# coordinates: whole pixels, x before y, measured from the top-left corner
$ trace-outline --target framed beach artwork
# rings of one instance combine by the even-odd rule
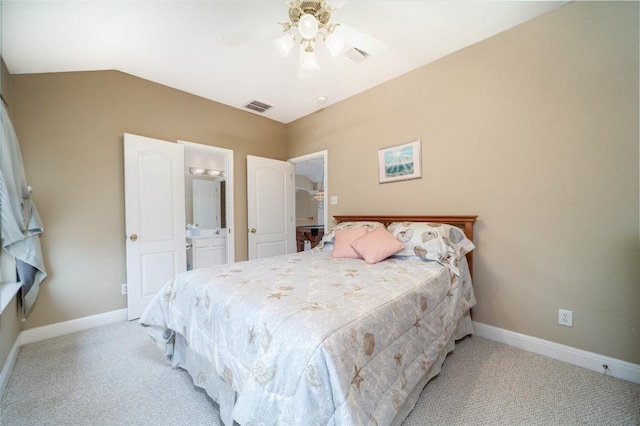
[[[378,149],[379,183],[385,183],[420,178],[422,177],[421,158],[421,140],[419,139],[412,142],[387,148]]]

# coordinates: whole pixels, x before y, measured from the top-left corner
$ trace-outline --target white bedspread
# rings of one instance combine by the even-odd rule
[[[190,350],[211,364],[210,369],[218,374],[212,381],[221,379],[237,393],[237,399],[232,409],[233,418],[242,425],[263,424],[311,425],[316,424],[389,424],[409,394],[425,375],[430,375],[435,360],[442,356],[452,338],[459,320],[475,303],[466,263],[460,278],[438,263],[412,258],[392,258],[374,265],[367,265],[360,259],[333,259],[329,252],[315,249],[306,252],[185,272],[164,286],[152,301],[140,319],[142,324],[175,331],[183,336]],[[170,357],[175,336],[165,332],[166,352]],[[197,377],[198,382],[206,381],[207,377]]]

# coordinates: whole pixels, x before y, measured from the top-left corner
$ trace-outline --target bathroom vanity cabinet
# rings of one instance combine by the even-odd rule
[[[188,269],[197,269],[227,263],[227,236],[223,234],[218,234],[210,236],[204,236],[187,238],[188,247],[187,254],[188,252],[187,265]]]

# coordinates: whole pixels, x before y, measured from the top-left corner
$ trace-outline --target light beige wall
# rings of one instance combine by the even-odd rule
[[[235,243],[237,260],[246,259],[246,154],[281,159],[286,159],[285,128],[283,124],[119,72],[117,71],[68,73],[13,75],[14,123],[21,146],[28,180],[33,188],[33,196],[45,227],[42,244],[49,276],[42,285],[39,297],[24,327],[26,329],[125,308],[127,297],[120,295],[120,284],[126,282],[124,231],[123,132],[131,133],[171,141],[180,139],[234,150],[235,216]]]
[[[474,281],[478,303],[472,314],[476,321],[640,364],[640,296],[638,102],[638,3],[576,2],[286,126],[289,158],[328,148],[329,194],[339,196],[339,205],[330,207],[330,214],[478,214]],[[377,149],[418,139],[422,138],[423,179],[380,185],[377,180]],[[573,310],[573,329],[557,325],[558,308]]]

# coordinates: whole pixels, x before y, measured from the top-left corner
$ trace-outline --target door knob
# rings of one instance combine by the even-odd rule
[[[130,239],[132,241],[136,241],[138,238],[137,234],[133,233],[135,234],[131,234]]]
[[[251,233],[255,234],[257,232],[255,228],[251,228],[250,231]]]

